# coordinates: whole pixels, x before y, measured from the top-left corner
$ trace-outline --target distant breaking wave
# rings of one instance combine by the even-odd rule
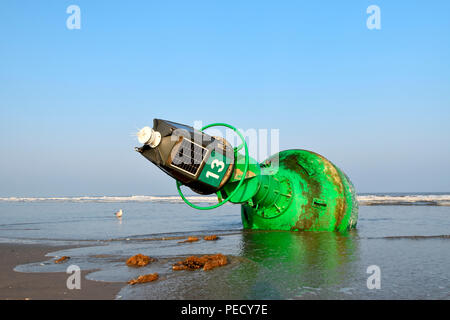
[[[378,205],[419,205],[442,206],[450,206],[450,194],[442,194],[436,195],[430,194],[422,195],[420,194],[406,195],[358,195],[358,201],[361,206]]]
[[[357,195],[358,203],[362,206],[389,205],[418,205],[441,206],[450,206],[450,194],[393,194],[389,195],[373,194]],[[0,198],[0,202],[101,202],[103,203],[108,202],[112,203],[117,202],[145,202],[180,203],[184,201],[178,196],[93,196],[71,197],[16,197]],[[186,198],[193,203],[217,203],[217,196],[187,196]]]
[[[18,197],[0,198],[0,201],[9,202],[78,202],[112,202],[110,203],[119,202],[160,202],[177,203],[181,203],[184,201],[178,196],[138,196],[93,196],[71,197]],[[201,203],[208,202],[206,203],[217,201],[217,196],[185,196],[190,202]]]

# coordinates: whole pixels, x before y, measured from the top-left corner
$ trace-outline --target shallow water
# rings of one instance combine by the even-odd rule
[[[81,248],[68,249],[48,254],[49,260],[15,267],[18,272],[65,272],[67,267],[73,263],[83,270],[97,270],[87,275],[90,280],[124,282],[124,286],[116,298],[129,299],[450,299],[450,206],[361,206],[357,230],[346,234],[332,233],[242,231],[239,206],[227,205],[212,211],[200,212],[180,203],[157,201],[84,202],[64,201],[1,201],[0,206],[0,242],[34,242],[48,244],[84,244]],[[211,271],[172,271],[171,265],[186,255],[222,253],[229,257],[230,265]],[[140,269],[126,267],[124,262],[129,256],[140,253],[156,257],[158,261]],[[381,271],[381,289],[368,289],[367,280],[370,275],[366,271],[370,265],[378,265]],[[125,282],[140,275],[155,272],[160,273],[160,279],[153,283],[128,287]],[[202,236],[215,233],[221,237],[218,241],[210,242],[178,243],[190,235]],[[65,255],[72,257],[66,264],[53,264],[53,257]],[[120,221],[112,214],[121,207],[125,216]]]

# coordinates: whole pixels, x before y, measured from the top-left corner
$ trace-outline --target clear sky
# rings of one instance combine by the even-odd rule
[[[175,183],[132,149],[138,144],[132,133],[142,126],[152,125],[152,118],[161,118],[192,125],[196,119],[205,123],[226,122],[243,129],[254,128],[280,129],[281,149],[301,148],[317,152],[328,158],[349,175],[359,192],[433,192],[450,190],[450,1],[300,1],[226,0],[184,1],[103,1],[95,0],[48,1],[1,0],[0,6],[0,196],[150,195],[176,194]],[[73,3],[81,8],[81,29],[68,30],[66,8]],[[381,9],[381,30],[368,30],[366,8],[375,4]]]

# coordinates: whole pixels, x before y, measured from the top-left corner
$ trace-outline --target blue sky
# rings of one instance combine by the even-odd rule
[[[152,118],[162,118],[192,125],[196,119],[205,123],[226,122],[243,129],[254,128],[280,129],[280,149],[300,148],[315,151],[327,157],[349,175],[359,192],[427,192],[450,191],[450,1],[444,1],[193,1],[46,1],[2,0],[0,5],[0,196],[176,194],[174,182],[133,150],[138,143],[131,133],[143,126],[152,124]],[[81,30],[70,30],[66,28],[67,8],[72,3],[81,8]],[[381,30],[370,30],[366,27],[367,7],[374,4],[381,8]]]

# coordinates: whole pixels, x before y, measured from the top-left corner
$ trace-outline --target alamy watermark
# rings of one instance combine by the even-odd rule
[[[366,13],[370,15],[367,19],[366,24],[366,25],[369,30],[380,30],[381,28],[381,10],[379,6],[375,5],[371,5],[367,8]]]
[[[366,21],[366,25],[369,30],[381,30],[381,8],[377,5],[371,5],[367,7],[366,12],[369,16]],[[66,19],[66,27],[70,30],[81,29],[81,10],[79,6],[72,4],[66,8],[66,13],[71,15]]]
[[[220,149],[225,150],[226,159],[232,162],[236,161],[239,165],[245,163],[245,156],[235,158],[235,152],[240,152],[243,156],[245,153],[244,141],[231,129],[225,129],[218,127],[213,127],[206,130],[205,135],[200,132],[203,127],[202,121],[194,121],[193,129],[197,129],[192,138],[190,132],[182,128],[178,128],[172,132],[171,139],[178,142],[181,136],[194,142],[192,151],[192,144],[182,145],[178,150],[179,156],[175,159],[173,159],[174,163],[181,164],[200,164],[203,160],[202,152],[203,146],[208,145],[208,149]],[[250,128],[245,130],[237,129],[242,135],[246,143],[249,157],[260,163],[270,158],[270,162],[264,163],[268,169],[261,174],[274,174],[278,171],[279,163],[278,155],[280,151],[280,129]],[[235,148],[226,147],[224,144],[235,145]],[[225,164],[212,163],[215,165],[224,167]],[[210,141],[204,141],[209,137],[215,138]],[[193,151],[195,156],[191,155]]]
[[[79,266],[75,265],[71,265],[67,268],[66,272],[67,274],[71,274],[68,278],[66,282],[66,285],[69,290],[80,290],[81,288],[81,270]]]
[[[369,290],[377,289],[381,289],[381,270],[379,266],[375,265],[372,265],[367,268],[366,273],[371,275],[368,278],[366,283]]]
[[[77,5],[71,5],[67,7],[66,12],[66,13],[71,15],[66,19],[66,26],[69,30],[80,29],[81,29],[81,10],[79,6]]]

